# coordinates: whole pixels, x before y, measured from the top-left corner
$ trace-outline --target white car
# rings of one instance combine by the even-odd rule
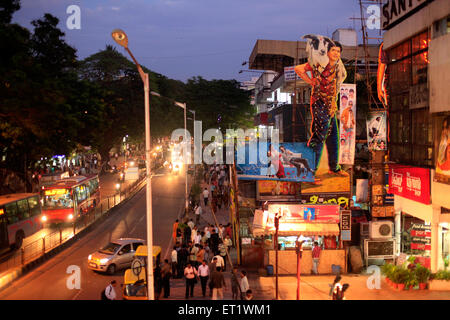
[[[117,270],[129,268],[134,258],[134,255],[138,247],[145,244],[145,240],[133,238],[121,238],[110,243],[101,249],[89,255],[88,260],[88,268],[95,271],[106,272],[109,274],[114,274]]]

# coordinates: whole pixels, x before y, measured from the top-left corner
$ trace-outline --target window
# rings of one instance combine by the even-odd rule
[[[128,245],[124,245],[121,249],[120,251],[124,254],[130,253],[131,249],[131,244],[126,244]]]
[[[140,242],[136,242],[138,243],[133,243],[133,250],[136,251],[137,251],[137,248],[142,245],[144,244]]]
[[[78,202],[79,203],[83,201],[87,198],[87,187],[82,185],[75,188],[76,193]]]
[[[8,224],[12,224],[18,222],[19,220],[17,214],[18,214],[18,210],[16,202],[13,202],[5,205],[5,209],[8,221]]]
[[[40,208],[38,195],[34,197],[28,198],[28,203],[30,210],[30,212],[31,216],[35,216],[41,214],[41,210]]]
[[[433,39],[447,34],[450,33],[450,16],[448,16],[444,18],[437,21],[433,23],[433,31],[432,35]]]
[[[18,210],[18,214],[19,220],[26,219],[27,219],[30,217],[30,213],[27,199],[25,199],[17,201]]]

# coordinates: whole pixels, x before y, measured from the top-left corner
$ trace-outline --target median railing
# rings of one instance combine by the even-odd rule
[[[62,245],[109,212],[114,207],[135,194],[145,185],[146,180],[144,175],[130,185],[125,189],[113,195],[103,198],[98,205],[91,210],[80,217],[73,224],[59,224],[56,228],[47,228],[43,231],[40,231],[35,235],[31,236],[32,240],[28,243],[26,238],[21,248],[12,252],[5,254],[0,260],[0,274],[7,271],[15,268],[24,266],[40,258],[50,251]],[[45,233],[41,238],[38,233],[42,233],[49,229],[51,229],[50,233]],[[35,240],[36,235],[39,238]]]

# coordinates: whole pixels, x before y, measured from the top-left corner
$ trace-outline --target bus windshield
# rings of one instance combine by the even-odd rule
[[[43,196],[43,209],[62,209],[73,208],[73,201],[69,189],[51,189],[49,190],[45,190]]]

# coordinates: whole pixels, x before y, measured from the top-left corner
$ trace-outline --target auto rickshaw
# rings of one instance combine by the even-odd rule
[[[142,245],[137,248],[135,255],[135,259],[132,264],[130,269],[126,270],[124,275],[123,292],[123,300],[148,300],[147,291],[147,273],[146,275],[147,245]],[[156,267],[160,264],[161,247],[157,246],[153,246],[153,270],[155,271]]]

